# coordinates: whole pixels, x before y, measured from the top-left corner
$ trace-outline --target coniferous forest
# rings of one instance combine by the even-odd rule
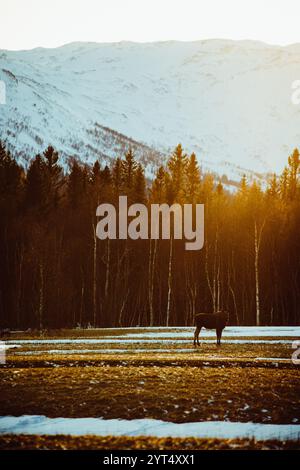
[[[0,327],[15,329],[38,329],[94,326],[98,327],[174,325],[192,325],[195,312],[209,312],[227,309],[230,313],[230,323],[238,325],[291,325],[300,323],[299,307],[300,303],[300,158],[297,148],[287,158],[287,164],[280,176],[273,175],[264,187],[243,177],[237,191],[229,192],[212,174],[203,174],[198,165],[196,155],[186,155],[181,146],[177,146],[166,165],[159,168],[153,181],[146,180],[143,168],[129,148],[125,156],[115,159],[111,167],[102,167],[97,160],[92,167],[71,159],[67,173],[61,165],[60,156],[50,145],[42,155],[34,156],[26,170],[20,166],[4,145],[0,142],[0,240],[1,260],[0,303]],[[184,240],[99,240],[96,236],[96,208],[102,201],[118,205],[119,195],[128,195],[128,203],[205,203],[205,243],[201,251],[185,251]]]

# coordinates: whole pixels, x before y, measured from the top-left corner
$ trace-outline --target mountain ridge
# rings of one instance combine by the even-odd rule
[[[6,83],[7,104],[0,107],[0,137],[26,166],[27,159],[51,144],[61,152],[65,162],[73,155],[83,161],[93,162],[100,154],[105,162],[116,157],[126,139],[135,141],[138,157],[146,160],[146,171],[150,177],[179,141],[188,153],[195,152],[202,167],[206,170],[237,179],[244,173],[263,175],[282,169],[288,156],[300,140],[300,108],[291,103],[291,83],[299,77],[300,45],[274,46],[254,41],[239,41],[216,39],[187,42],[183,41],[166,41],[149,43],[121,42],[113,43],[75,42],[54,48],[38,48],[22,51],[0,50],[0,79]],[[97,144],[93,131],[97,123],[108,136]],[[121,136],[118,146],[112,136],[112,131]]]

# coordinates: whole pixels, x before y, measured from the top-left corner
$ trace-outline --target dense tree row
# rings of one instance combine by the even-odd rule
[[[12,328],[51,328],[80,326],[191,325],[196,311],[216,311],[222,308],[229,310],[231,324],[299,324],[300,286],[300,160],[297,148],[288,159],[288,163],[281,176],[273,176],[264,190],[255,182],[250,185],[243,176],[238,192],[230,193],[209,174],[201,174],[195,154],[187,156],[179,144],[165,166],[159,168],[153,182],[147,183],[142,165],[137,163],[131,150],[122,158],[117,158],[111,168],[101,168],[98,161],[91,167],[72,160],[66,175],[60,165],[58,153],[51,147],[33,159],[27,171],[20,167],[0,141],[0,255],[1,259],[0,290],[0,326]],[[129,203],[205,203],[205,245],[201,251],[185,251],[183,240],[99,240],[96,236],[96,208],[103,201],[117,204],[119,195],[127,195]]]

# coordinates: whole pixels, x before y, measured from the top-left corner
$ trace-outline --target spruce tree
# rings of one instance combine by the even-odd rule
[[[168,167],[171,179],[172,188],[174,199],[178,202],[182,202],[184,198],[184,193],[186,182],[187,155],[183,151],[181,144],[178,144],[168,162]]]
[[[160,166],[157,172],[150,191],[150,196],[151,202],[158,203],[162,203],[165,201],[166,185],[166,172],[163,166]]]
[[[134,185],[133,198],[134,202],[141,203],[145,203],[146,201],[146,182],[143,168],[141,164],[138,164],[135,174]]]
[[[113,165],[112,172],[112,181],[114,197],[116,199],[118,198],[122,191],[123,185],[123,173],[122,160],[118,157],[115,161]]]
[[[46,195],[47,199],[46,203],[48,211],[58,207],[58,203],[60,198],[60,189],[63,183],[62,176],[62,168],[58,165],[59,156],[58,152],[51,146],[47,146],[49,147],[44,151],[43,155],[43,159],[45,163],[45,175]]]
[[[288,157],[289,171],[289,179],[288,188],[289,198],[294,200],[296,196],[298,191],[299,183],[298,179],[300,167],[300,158],[299,151],[296,147],[292,154]]]
[[[186,168],[186,201],[189,203],[194,204],[199,196],[200,184],[200,171],[198,165],[197,158],[195,154],[196,153],[192,153],[190,157],[188,158]]]
[[[125,194],[127,194],[129,202],[132,200],[133,192],[133,187],[136,173],[138,166],[138,165],[134,157],[134,155],[132,149],[130,148],[128,152],[127,152],[125,156],[125,160],[122,161],[122,175]]]

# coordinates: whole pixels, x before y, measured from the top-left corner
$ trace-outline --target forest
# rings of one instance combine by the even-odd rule
[[[91,166],[70,158],[67,172],[62,166],[58,152],[51,146],[31,160],[27,169],[23,169],[0,141],[0,328],[45,330],[51,328],[151,326],[191,326],[196,312],[213,312],[223,309],[230,311],[230,325],[296,325],[300,323],[299,307],[300,303],[300,157],[297,148],[292,152],[281,175],[272,175],[264,186],[243,176],[236,191],[228,191],[216,177],[209,173],[204,174],[198,164],[196,154],[187,155],[179,143],[165,165],[158,168],[155,178],[151,181],[146,178],[142,164],[137,162],[133,151],[129,148],[124,156],[116,158],[110,166],[101,167],[98,160]],[[102,203],[116,204],[120,195],[127,195],[129,203],[205,204],[205,235],[203,248],[198,251],[186,251],[183,240],[130,240],[99,240],[96,235],[96,207]]]

